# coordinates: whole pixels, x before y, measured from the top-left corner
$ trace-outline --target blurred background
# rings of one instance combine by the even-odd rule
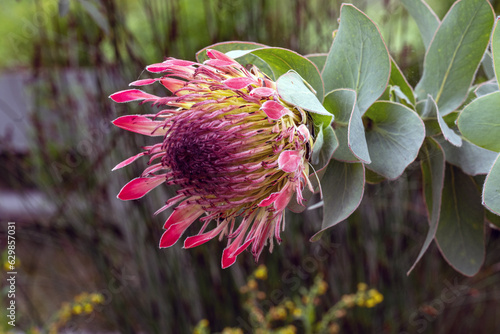
[[[167,189],[155,189],[151,195],[136,201],[122,202],[115,197],[124,184],[144,170],[141,162],[111,173],[114,165],[137,152],[147,141],[141,136],[111,127],[111,121],[122,114],[149,113],[147,105],[113,103],[107,96],[140,77],[145,66],[172,57],[194,60],[195,52],[213,43],[234,40],[249,41],[292,49],[304,55],[329,51],[333,30],[337,29],[341,2],[337,0],[121,0],[4,0],[0,5],[0,205],[0,245],[5,263],[6,222],[16,222],[17,318],[15,330],[22,332],[155,333],[228,332],[252,333],[259,328],[305,333],[325,315],[334,314],[328,333],[491,333],[500,327],[500,233],[487,229],[487,256],[482,271],[472,279],[458,274],[443,260],[434,244],[409,276],[405,275],[417,257],[427,232],[427,218],[421,196],[420,167],[414,163],[399,180],[367,186],[361,207],[346,221],[329,230],[316,244],[308,240],[320,227],[322,210],[310,210],[300,214],[288,214],[282,244],[271,254],[264,250],[258,266],[248,252],[240,255],[236,264],[223,271],[219,265],[224,244],[215,240],[192,250],[182,250],[181,243],[162,251],[157,247],[168,212],[155,217],[151,216],[170,195]],[[418,80],[425,50],[415,24],[398,0],[356,0],[352,3],[369,15],[379,27],[391,53],[413,86]],[[375,288],[382,296],[375,305],[360,301],[359,292]],[[453,0],[428,0],[432,8],[442,19]],[[6,266],[3,271],[1,300],[7,305]],[[11,329],[2,315],[0,332]],[[285,315],[274,312],[286,304]],[[491,3],[499,14],[500,0]]]

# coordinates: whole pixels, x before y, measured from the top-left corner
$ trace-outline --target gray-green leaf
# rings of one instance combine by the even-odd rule
[[[500,153],[500,92],[496,92],[482,96],[476,99],[464,108],[459,117],[457,123],[462,135],[476,145],[483,148]]]
[[[420,260],[434,239],[437,229],[439,221],[445,173],[445,159],[443,150],[440,146],[434,139],[427,137],[421,149],[420,158],[422,172],[424,193],[425,203],[426,203],[429,222],[429,229],[425,240],[421,250],[415,262],[409,270],[407,274],[409,274]]]
[[[281,48],[273,47],[267,47],[263,48],[245,51],[233,51],[228,53],[228,56],[235,58],[241,63],[246,66],[245,57],[252,55],[265,62],[272,72],[271,78],[276,80],[281,76],[290,71],[294,71],[297,73],[313,88],[318,100],[322,102],[323,101],[324,91],[323,83],[320,72],[314,63],[305,57],[293,51]]]
[[[323,220],[321,230],[310,239],[316,241],[324,230],[333,226],[349,217],[356,209],[359,205],[363,196],[365,179],[364,174],[364,168],[362,163],[348,163],[332,160],[326,170],[323,180]]]
[[[475,96],[479,97],[492,93],[499,91],[499,87],[497,82],[495,81],[497,80],[490,80],[485,82],[484,82],[477,86],[478,87],[474,90]]]
[[[472,82],[488,45],[492,27],[494,22],[494,16],[490,3],[485,0],[462,0],[455,3],[442,21],[430,45],[425,57],[423,75],[415,90],[419,100],[427,99],[429,93],[436,102],[440,112],[443,116],[453,111],[460,106],[467,96],[469,87]]]
[[[299,107],[310,112],[316,124],[322,123],[326,126],[329,126],[334,117],[331,113],[326,110],[316,96],[306,85],[302,77],[297,73],[293,71],[290,71],[280,76],[276,83],[278,93],[283,100],[291,104]]]
[[[429,95],[426,101],[425,110],[423,114],[427,115],[430,117],[436,117],[438,124],[443,135],[446,140],[455,146],[460,147],[462,144],[462,138],[456,133],[451,129],[448,126],[439,112],[437,105],[433,98]]]
[[[356,104],[356,94],[353,90],[347,89],[339,89],[331,92],[325,96],[324,107],[336,116],[334,125],[333,123],[339,142],[339,146],[334,155],[335,159],[348,162],[364,161],[366,164],[371,162],[367,146],[362,118]]]
[[[308,59],[314,63],[320,72],[323,70],[326,60],[328,54],[326,53],[319,53],[315,54],[311,54],[304,56]]]
[[[464,174],[460,169],[453,166],[447,165],[444,185],[439,223],[435,238],[441,253],[450,265],[463,274],[467,276],[473,276],[478,272],[483,263],[485,254],[484,243],[484,210],[481,204],[481,199],[480,194],[473,180],[470,176]]]
[[[491,46],[493,62],[494,69],[496,78],[498,83],[500,84],[499,79],[500,81],[500,30],[499,25],[500,19],[497,18],[495,26],[492,37]]]
[[[314,142],[311,160],[312,165],[316,171],[320,170],[326,166],[329,162],[334,152],[339,146],[338,140],[331,125],[324,128],[319,126],[319,131],[316,137],[316,141]]]
[[[462,140],[462,147],[457,147],[451,144],[443,138],[436,137],[435,138],[444,150],[446,159],[449,163],[459,167],[467,174],[472,175],[487,174],[494,162],[497,155],[495,152],[484,149],[473,144],[466,140]]]
[[[366,130],[366,137],[372,163],[366,167],[389,179],[394,179],[400,176],[408,165],[415,160],[425,136],[425,131],[424,124],[416,112],[401,104],[384,101],[377,101],[366,111],[365,116],[368,120],[368,126]]]
[[[493,166],[486,179],[484,184],[482,198],[483,196],[483,205],[491,211],[500,216],[500,154],[496,160]]]
[[[350,4],[343,4],[341,10],[340,25],[328,56],[322,73],[326,92],[341,88],[349,88],[355,90],[357,94],[357,105],[362,115],[371,104],[381,96],[387,85],[390,73],[390,60],[388,51],[377,27],[366,15]]]

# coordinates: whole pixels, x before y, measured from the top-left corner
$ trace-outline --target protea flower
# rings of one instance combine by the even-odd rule
[[[226,237],[229,242],[222,255],[222,267],[226,268],[234,263],[237,256],[251,245],[251,251],[257,260],[268,240],[272,251],[274,237],[280,243],[280,232],[284,226],[284,210],[294,194],[301,205],[303,200],[302,191],[306,185],[311,187],[308,178],[308,154],[313,141],[307,126],[308,116],[302,109],[285,103],[277,92],[275,83],[254,67],[249,70],[221,52],[207,50],[208,59],[203,64],[170,58],[161,63],[151,65],[146,68],[149,72],[162,73],[162,78],[133,81],[130,86],[148,85],[158,81],[173,94],[165,97],[156,96],[137,89],[124,90],[109,96],[116,102],[142,101],[166,108],[155,114],[122,116],[112,122],[118,127],[149,136],[158,136],[163,139],[153,146],[144,147],[144,151],[118,164],[114,169],[124,167],[142,156],[150,156],[149,164],[140,177],[133,179],[122,188],[118,196],[121,200],[132,200],[140,198],[154,188],[162,184],[178,186],[177,196],[167,200],[165,205],[156,214],[179,203],[165,223],[164,232],[159,243],[160,248],[173,246],[188,227],[198,220],[201,227],[198,234],[185,238],[184,247],[189,248],[200,245],[217,236]]]

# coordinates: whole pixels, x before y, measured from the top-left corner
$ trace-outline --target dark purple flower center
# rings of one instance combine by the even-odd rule
[[[198,193],[204,194],[211,193],[218,193],[217,188],[223,180],[225,175],[224,170],[228,164],[227,159],[221,160],[231,154],[225,146],[220,143],[227,143],[227,138],[222,138],[220,133],[207,130],[192,128],[196,125],[191,122],[190,126],[182,126],[177,128],[166,138],[164,143],[166,154],[162,160],[163,164],[171,168],[179,185],[186,187],[194,187]]]

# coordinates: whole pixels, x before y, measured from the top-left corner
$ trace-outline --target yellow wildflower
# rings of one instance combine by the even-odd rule
[[[267,267],[264,265],[259,265],[257,269],[255,271],[255,276],[257,279],[266,280],[267,278]]]

